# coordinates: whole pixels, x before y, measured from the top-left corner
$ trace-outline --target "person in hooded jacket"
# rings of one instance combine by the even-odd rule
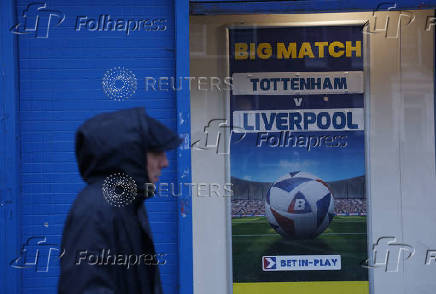
[[[156,120],[147,115],[144,108],[133,108],[114,112],[100,114],[86,121],[77,129],[75,150],[80,174],[87,184],[74,201],[65,224],[62,239],[62,255],[60,261],[60,276],[58,284],[58,293],[66,294],[129,293],[158,294],[162,293],[158,264],[163,262],[156,255],[144,205],[144,199],[153,196],[154,191],[148,183],[154,183],[158,181],[162,169],[168,166],[165,151],[177,148],[181,141],[178,135]],[[128,267],[125,256],[129,256]]]

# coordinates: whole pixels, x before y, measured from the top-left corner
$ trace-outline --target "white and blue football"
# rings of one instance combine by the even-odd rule
[[[314,238],[320,234],[327,228],[334,216],[334,198],[327,184],[319,178],[309,173],[297,171],[289,173],[280,178],[272,184],[267,194],[265,201],[265,214],[271,226],[282,236],[289,239],[310,239]]]

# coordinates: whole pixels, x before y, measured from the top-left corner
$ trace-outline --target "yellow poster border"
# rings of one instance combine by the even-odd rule
[[[369,281],[318,281],[316,282],[271,282],[249,283],[233,283],[233,294],[268,294],[272,293],[277,294],[293,293],[304,294],[314,294],[318,293],[327,294],[347,294],[351,293],[356,294],[369,294]]]

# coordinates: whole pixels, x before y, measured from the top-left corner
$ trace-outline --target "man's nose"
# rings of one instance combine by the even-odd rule
[[[161,167],[164,168],[168,167],[169,163],[166,155],[164,152],[163,157],[161,163]]]

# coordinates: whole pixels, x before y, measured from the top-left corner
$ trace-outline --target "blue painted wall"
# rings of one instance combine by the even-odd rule
[[[11,271],[9,265],[9,261],[14,258],[19,250],[21,242],[20,237],[20,226],[21,215],[19,199],[19,179],[20,171],[18,167],[19,163],[19,125],[17,121],[18,101],[17,64],[18,66],[16,41],[14,37],[9,31],[10,24],[15,22],[15,5],[10,1],[0,1],[0,77],[0,293],[17,293],[20,288],[20,271]]]
[[[186,184],[183,188],[182,196],[178,200],[178,234],[179,256],[179,293],[184,294],[193,294],[193,259],[192,210],[192,202],[190,189]],[[183,87],[177,92],[178,131],[185,139],[178,151],[177,155],[178,169],[178,178],[181,183],[191,183],[191,150],[190,127],[191,123],[190,116],[190,94],[189,87]],[[189,37],[189,0],[175,0],[176,53],[176,77],[190,77]]]
[[[84,185],[78,173],[74,152],[74,133],[78,126],[86,119],[97,113],[136,106],[145,106],[150,115],[160,120],[172,129],[190,132],[186,127],[177,125],[177,103],[175,91],[145,91],[145,77],[176,76],[175,5],[172,0],[155,0],[141,1],[133,0],[117,1],[113,0],[79,1],[58,0],[46,2],[46,7],[28,6],[32,1],[21,1],[16,2],[17,27],[9,26],[14,31],[24,33],[17,35],[18,74],[17,123],[20,129],[18,149],[20,175],[17,182],[21,190],[16,196],[21,210],[18,237],[23,245],[31,237],[46,238],[45,246],[59,247],[64,222],[72,202]],[[165,294],[178,293],[178,268],[179,238],[178,199],[173,197],[159,197],[146,202],[157,251],[168,254],[167,263],[160,268]],[[57,256],[51,256],[48,272],[44,272],[46,264],[42,262],[36,266],[23,269],[8,268],[10,272],[19,272],[22,293],[56,293],[59,269]],[[102,89],[102,79],[106,71],[121,65],[134,73],[137,80],[137,91],[124,101],[111,100]],[[151,31],[135,31],[127,33],[121,24],[119,31],[101,30],[91,22],[87,30],[83,25],[78,30],[77,23],[78,16],[98,20],[101,15],[110,15],[111,19],[131,20],[160,19],[147,28]],[[169,152],[170,167],[165,169],[161,178],[161,182],[177,182],[177,152]],[[42,261],[47,258],[48,251],[35,243],[40,239],[31,240],[28,253],[34,254],[39,247]],[[41,15],[36,31],[31,30],[36,14]],[[47,31],[47,19],[51,15],[50,24]],[[26,9],[26,17],[21,17]]]

